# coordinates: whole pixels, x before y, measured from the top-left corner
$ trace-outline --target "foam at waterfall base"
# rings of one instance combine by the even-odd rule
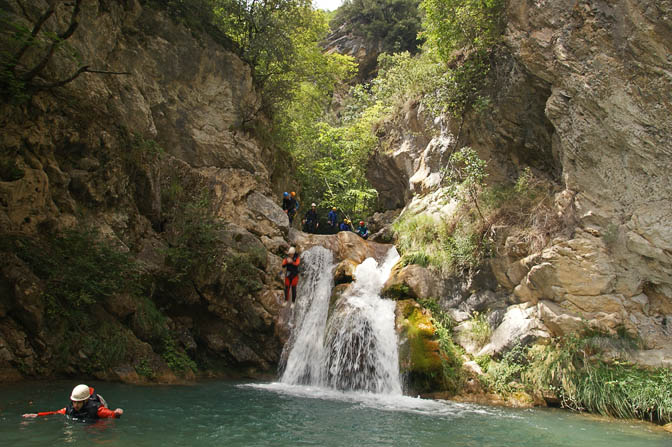
[[[469,414],[500,415],[499,409],[472,404],[419,398],[397,394],[386,394],[356,391],[341,391],[329,388],[303,385],[294,385],[278,382],[270,383],[237,385],[241,387],[250,387],[296,397],[337,401],[351,403],[355,405],[385,411],[416,413],[431,416],[454,417],[461,417]]]

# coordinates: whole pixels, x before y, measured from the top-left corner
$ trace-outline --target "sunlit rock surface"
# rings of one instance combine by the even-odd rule
[[[424,117],[420,133],[439,128],[430,142],[396,137],[418,131],[408,119],[408,108],[401,112],[397,123],[401,128],[382,143],[369,179],[389,191],[391,183],[378,180],[401,171],[408,183],[404,191],[397,189],[398,198],[413,193],[405,212],[427,213],[448,218],[455,211],[441,199],[437,180],[452,148],[471,145],[488,164],[489,182],[514,181],[525,166],[556,184],[555,206],[564,230],[535,251],[513,238],[496,240],[496,256],[489,262],[501,291],[500,304],[526,303],[550,335],[563,335],[592,328],[614,334],[621,328],[642,339],[644,347],[633,359],[648,366],[668,365],[672,359],[666,348],[672,341],[672,236],[670,228],[672,187],[669,171],[672,166],[672,58],[672,3],[668,1],[615,2],[534,1],[510,2],[507,12],[508,22],[504,36],[505,48],[499,50],[494,77],[496,88],[489,111],[483,115],[467,114],[463,119]],[[462,318],[468,318],[448,288],[440,299],[443,309]]]

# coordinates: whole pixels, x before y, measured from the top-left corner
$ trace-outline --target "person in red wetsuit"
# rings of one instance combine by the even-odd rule
[[[296,299],[296,290],[298,282],[299,267],[300,263],[300,258],[294,247],[290,247],[288,251],[288,255],[282,262],[282,267],[286,269],[285,276],[285,303],[289,302],[289,293],[291,287],[292,295],[292,301],[291,299],[292,306]]]
[[[55,414],[64,414],[73,419],[88,420],[103,418],[119,418],[123,413],[123,409],[118,408],[114,410],[110,410],[102,396],[94,393],[94,389],[83,384],[79,384],[73,389],[68,406],[59,410],[43,412],[22,414],[23,418],[35,418],[39,416],[43,416]]]

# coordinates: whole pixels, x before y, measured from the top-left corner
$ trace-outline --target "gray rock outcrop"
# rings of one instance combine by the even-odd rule
[[[671,1],[611,2],[510,2],[503,47],[497,50],[491,107],[485,115],[467,114],[463,123],[449,117],[422,119],[423,129],[438,128],[440,133],[428,142],[392,137],[383,142],[370,176],[371,183],[390,189],[391,183],[378,180],[401,171],[407,183],[405,192],[396,188],[396,198],[413,194],[403,213],[426,213],[449,220],[457,208],[441,198],[439,179],[449,151],[471,145],[487,163],[490,184],[514,181],[526,166],[555,186],[555,208],[549,216],[558,222],[553,234],[543,234],[535,244],[495,228],[496,255],[489,262],[499,289],[485,288],[500,295],[498,306],[521,302],[533,310],[543,336],[557,336],[593,328],[613,333],[622,328],[643,340],[645,349],[633,357],[645,365],[668,365],[671,360],[666,348],[672,341],[669,325],[672,300],[672,235],[669,224],[672,211],[672,184],[667,173],[672,165],[672,123],[672,58]],[[447,287],[438,301],[455,315],[466,318],[464,296],[457,300]],[[411,134],[412,122],[405,123],[402,112],[398,120],[402,125],[395,135]]]

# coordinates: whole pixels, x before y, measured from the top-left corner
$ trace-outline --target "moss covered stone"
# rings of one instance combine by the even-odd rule
[[[400,333],[400,370],[411,394],[419,394],[446,390],[443,361],[436,330],[428,312],[424,311],[414,300],[404,300],[397,303],[397,328]]]

